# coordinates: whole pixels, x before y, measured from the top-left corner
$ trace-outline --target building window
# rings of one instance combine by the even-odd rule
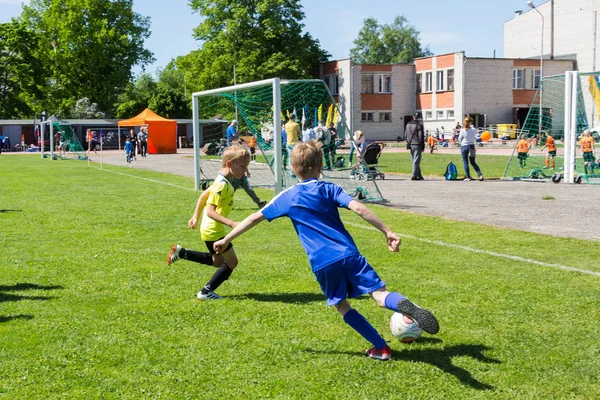
[[[443,70],[441,71],[437,71],[436,76],[437,77],[436,84],[436,91],[443,91],[444,89],[444,82],[443,78],[444,76],[444,72]]]
[[[391,93],[391,75],[387,75],[381,74],[378,77],[378,87],[379,93]]]
[[[433,119],[432,115],[432,111],[426,111],[424,115],[424,119],[427,120],[431,120]]]
[[[338,75],[330,75],[326,77],[325,76],[325,81],[332,95],[335,95],[339,94],[339,84]]]
[[[453,119],[454,117],[454,110],[447,110],[447,118],[449,119]]]
[[[436,113],[436,118],[439,120],[444,119],[444,111],[442,110],[438,110]]]
[[[380,112],[379,115],[379,121],[382,122],[390,122],[391,120],[391,112]]]
[[[447,75],[447,90],[451,91],[454,90],[454,70],[452,69],[448,69],[447,72],[446,77]]]
[[[432,74],[431,72],[427,72],[425,75],[425,92],[432,92]]]
[[[372,122],[373,120],[373,112],[362,112],[361,115],[361,121],[364,122]]]
[[[361,80],[361,93],[364,93],[369,94],[374,92],[373,81],[373,75],[369,74],[370,75],[363,74]]]
[[[533,70],[531,71],[532,79],[531,78],[532,85],[532,89],[536,89],[539,88],[540,82],[540,70]]]
[[[422,74],[416,74],[416,92],[418,93],[422,93]]]
[[[520,89],[524,88],[524,77],[523,70],[513,70],[513,89]]]

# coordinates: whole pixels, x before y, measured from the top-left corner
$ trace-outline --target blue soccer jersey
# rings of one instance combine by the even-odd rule
[[[279,194],[266,206],[261,211],[264,217],[269,221],[286,216],[290,218],[309,259],[313,272],[317,271],[342,259],[359,254],[356,244],[340,219],[338,208],[342,207],[347,208],[352,198],[337,184],[310,179],[299,183]]]

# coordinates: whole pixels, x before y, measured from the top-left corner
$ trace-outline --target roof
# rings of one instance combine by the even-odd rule
[[[148,108],[147,108],[136,116],[132,118],[118,121],[118,125],[127,126],[133,126],[145,124],[149,122],[171,122],[176,123],[176,121],[164,118],[154,112]]]

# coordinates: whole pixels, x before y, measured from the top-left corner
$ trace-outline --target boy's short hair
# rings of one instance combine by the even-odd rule
[[[222,157],[222,167],[225,167],[228,160],[234,161],[238,159],[246,157],[249,159],[250,155],[248,151],[242,146],[236,144],[228,147],[224,151]]]
[[[301,177],[305,177],[308,176],[315,171],[321,169],[323,160],[323,154],[321,149],[322,145],[321,143],[315,140],[296,144],[292,150],[291,159],[292,168],[295,174]]]

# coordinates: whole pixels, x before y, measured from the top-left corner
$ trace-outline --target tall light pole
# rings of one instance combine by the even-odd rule
[[[539,90],[540,94],[539,99],[539,135],[541,135],[542,131],[543,124],[542,120],[543,114],[543,88],[542,84],[543,74],[543,58],[544,28],[544,18],[542,14],[538,9],[532,2],[533,1],[528,1],[527,4],[530,8],[536,11],[540,16],[542,20],[541,37],[541,43],[540,66],[540,71]]]
[[[236,60],[235,51],[236,53],[235,45],[235,41],[234,44],[234,48],[232,52],[233,64],[233,82],[234,86],[237,85],[236,72]],[[238,112],[237,101],[237,91],[234,92],[235,104],[235,113],[236,117],[235,117],[239,124]],[[230,36],[231,32],[230,33],[226,27],[223,32],[226,36]]]

